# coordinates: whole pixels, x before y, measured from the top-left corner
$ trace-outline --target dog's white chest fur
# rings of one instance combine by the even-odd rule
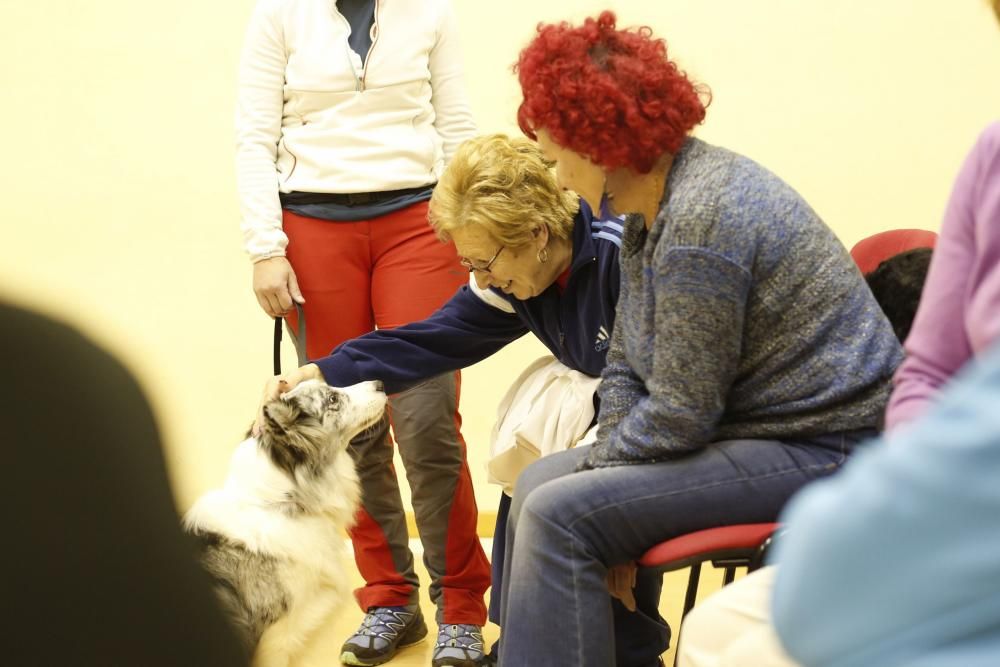
[[[231,459],[229,474],[223,487],[208,492],[198,500],[185,517],[185,526],[192,530],[209,530],[239,542],[252,551],[309,564],[320,571],[341,558],[346,532],[352,523],[360,499],[360,488],[353,464],[345,450],[336,454],[336,459],[324,475],[306,483],[309,488],[303,488],[275,466],[253,437],[239,444]],[[316,502],[308,513],[296,502],[296,498],[306,494]]]

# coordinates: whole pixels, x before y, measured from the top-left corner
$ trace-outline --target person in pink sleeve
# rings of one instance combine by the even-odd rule
[[[921,415],[953,375],[973,357],[978,355],[1000,336],[1000,122],[995,122],[984,130],[964,163],[953,187],[921,301],[911,332],[904,345],[907,357],[894,376],[895,385],[886,414],[886,428],[890,430]]]

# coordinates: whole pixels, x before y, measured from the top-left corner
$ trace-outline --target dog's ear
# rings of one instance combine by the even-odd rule
[[[261,428],[262,432],[277,436],[285,435],[299,417],[300,411],[296,406],[283,400],[278,399],[268,402],[263,408],[263,414],[264,418]]]
[[[315,419],[309,417],[296,402],[278,399],[268,402],[263,409],[263,420],[261,428],[260,444],[268,454],[275,465],[294,477],[299,467],[315,462],[318,448],[316,443],[320,440],[321,432]]]

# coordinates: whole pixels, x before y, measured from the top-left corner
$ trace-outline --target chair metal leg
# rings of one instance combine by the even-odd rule
[[[691,565],[682,616],[682,621],[691,610],[695,604],[700,579],[701,567],[701,562]]]
[[[701,567],[701,563],[695,563],[690,568],[689,575],[681,621],[681,625],[686,616],[695,605],[700,579]],[[682,625],[677,628],[677,640],[675,644],[674,667],[678,666],[680,636]]]

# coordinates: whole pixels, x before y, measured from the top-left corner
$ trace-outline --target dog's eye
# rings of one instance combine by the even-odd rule
[[[328,408],[334,409],[340,406],[342,402],[342,397],[340,393],[334,392],[329,395],[326,402]]]

